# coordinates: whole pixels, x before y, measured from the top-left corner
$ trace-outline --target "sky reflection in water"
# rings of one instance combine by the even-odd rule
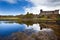
[[[14,23],[6,23],[6,21],[3,22],[2,20],[0,23],[0,36],[6,36],[11,34],[15,32],[21,32],[25,30],[26,29],[32,29],[36,31],[43,31],[39,29],[41,28],[40,27],[38,23],[36,24],[31,25],[27,26],[26,24],[22,24]],[[47,29],[42,29],[45,30],[49,30]]]

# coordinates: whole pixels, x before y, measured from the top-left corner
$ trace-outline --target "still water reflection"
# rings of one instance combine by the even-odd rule
[[[11,34],[15,32],[21,32],[27,29],[32,29],[36,31],[37,32],[38,31],[42,31],[40,29],[40,25],[38,23],[31,25],[21,24],[10,21],[0,21],[0,36],[6,36]]]
[[[8,36],[11,35],[12,33],[16,33],[16,32],[22,32],[28,29],[31,29],[32,30],[33,29],[33,31],[32,32],[47,31],[48,33],[49,31],[54,31],[58,37],[58,38],[60,38],[60,34],[59,34],[60,32],[59,30],[60,30],[59,26],[55,24],[52,23],[19,23],[14,21],[0,21],[0,37],[5,37],[5,36]],[[32,24],[32,25],[29,25],[29,24]],[[28,24],[28,25],[27,25]]]

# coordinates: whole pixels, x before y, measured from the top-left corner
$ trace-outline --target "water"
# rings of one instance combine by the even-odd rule
[[[14,22],[10,23],[12,22],[9,23],[9,21],[0,21],[0,36],[7,36],[15,32],[21,32],[27,29],[31,29],[34,28],[32,29],[37,30],[39,31],[40,29],[39,24],[34,24],[30,26],[28,26],[25,24],[19,24]],[[37,29],[36,28],[37,26]]]
[[[28,23],[29,24],[25,23],[20,23],[13,21],[0,21],[0,37],[5,37],[11,35],[12,33],[23,32],[26,30],[34,30],[32,32],[47,31],[47,32],[54,31],[56,34],[56,35],[60,35],[60,34],[58,34],[56,33],[60,33],[60,31],[57,30],[60,30],[60,28],[58,28],[58,27],[55,23],[53,26],[52,24],[54,23],[51,24],[46,23],[48,24],[45,23],[32,23],[34,24]],[[52,25],[52,28],[51,26]],[[56,28],[56,26],[57,26],[57,27]],[[29,33],[30,33],[30,32],[29,31]]]
[[[25,25],[23,24],[19,24],[15,23],[11,24],[1,23],[0,26],[0,36],[6,36],[14,32],[23,31],[25,29]]]

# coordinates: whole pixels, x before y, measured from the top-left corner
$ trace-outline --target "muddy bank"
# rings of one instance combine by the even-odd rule
[[[60,40],[60,25],[56,23],[49,23],[51,24],[47,23],[42,23],[41,26],[43,28],[50,28],[54,30],[54,32],[56,35],[58,39],[59,40]]]

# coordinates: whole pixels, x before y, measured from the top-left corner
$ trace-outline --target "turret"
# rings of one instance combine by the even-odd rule
[[[41,8],[40,13],[43,11]]]

